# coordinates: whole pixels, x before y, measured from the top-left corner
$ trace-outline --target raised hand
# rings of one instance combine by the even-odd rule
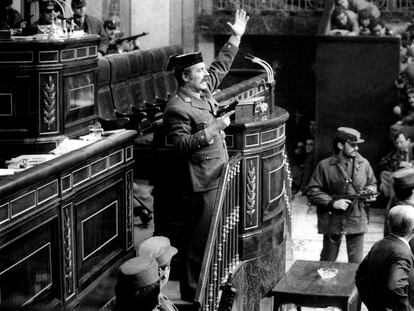
[[[231,28],[232,34],[233,35],[241,37],[244,34],[249,17],[244,9],[237,9],[236,11],[234,25],[227,21],[227,25]]]

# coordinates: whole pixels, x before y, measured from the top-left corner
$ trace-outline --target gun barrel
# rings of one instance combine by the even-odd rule
[[[117,39],[116,42],[118,44],[122,43],[123,41],[127,41],[134,40],[138,38],[149,34],[148,32],[141,32],[143,33],[127,37]]]
[[[361,194],[355,193],[357,194],[344,194],[334,195],[331,197],[335,200],[344,199],[367,199],[373,196],[376,196],[380,193],[365,193]]]

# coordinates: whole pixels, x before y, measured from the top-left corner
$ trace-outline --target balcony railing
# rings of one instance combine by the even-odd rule
[[[228,275],[234,271],[239,263],[238,240],[238,231],[240,200],[240,168],[241,156],[238,155],[231,158],[229,162],[223,170],[215,205],[216,207],[211,224],[198,285],[195,299],[200,310],[205,311],[214,311],[218,309],[220,298],[220,287],[227,279]]]
[[[233,11],[238,8],[243,8],[251,15],[259,15],[269,13],[281,13],[286,16],[303,13],[311,14],[322,13],[325,7],[326,0],[211,0],[209,1],[200,1],[201,15],[210,15],[214,12],[225,11]],[[414,12],[414,0],[376,0],[372,1],[375,3],[383,14],[397,14],[409,16],[412,16]]]

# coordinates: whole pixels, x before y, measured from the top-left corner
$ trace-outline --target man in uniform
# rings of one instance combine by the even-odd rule
[[[159,310],[157,307],[159,303],[158,297],[160,292],[160,286],[158,270],[158,265],[155,259],[146,255],[142,255],[128,260],[121,265],[119,269],[118,280],[115,288],[116,300],[114,308],[115,311],[134,310],[150,311]]]
[[[336,261],[341,243],[342,235],[346,237],[348,261],[358,263],[362,261],[364,234],[367,230],[368,216],[364,200],[359,199],[358,195],[376,193],[376,180],[369,162],[358,153],[358,144],[364,142],[357,130],[346,127],[339,127],[333,142],[334,154],[318,163],[315,169],[307,188],[307,194],[309,201],[317,206],[318,224],[318,232],[323,235],[323,247],[320,257],[320,261]],[[344,196],[354,195],[354,199],[340,198]]]
[[[159,267],[160,283],[160,288],[159,303],[163,310],[176,310],[175,306],[169,299],[163,291],[163,289],[166,285],[169,279],[171,265],[171,261],[174,255],[176,255],[178,251],[175,247],[171,246],[170,241],[167,237],[161,236],[153,236],[143,241],[140,245],[138,251],[138,256],[147,255],[153,258],[157,261]]]
[[[401,205],[406,205],[414,207],[414,168],[409,168],[405,169],[401,169],[393,174],[393,182],[394,196],[390,200],[386,208],[385,216],[387,216],[389,212],[394,206]],[[384,236],[386,236],[389,232],[386,221],[384,223]]]
[[[237,10],[234,24],[227,22],[231,30],[232,35],[208,70],[206,68],[200,52],[170,57],[166,70],[173,70],[178,84],[178,89],[168,102],[164,112],[164,123],[166,127],[168,137],[174,145],[177,151],[185,161],[185,171],[181,172],[184,183],[181,187],[180,194],[186,204],[191,207],[192,230],[189,234],[191,237],[186,254],[184,277],[181,281],[181,290],[182,298],[186,300],[193,300],[194,298],[207,238],[220,176],[223,166],[228,160],[227,150],[223,131],[230,123],[230,113],[218,118],[217,113],[218,104],[212,95],[230,69],[231,65],[238,50],[241,38],[245,31],[247,22],[249,18],[244,10]]]
[[[12,8],[13,2],[13,0],[0,0],[0,30],[4,30],[16,28],[20,28],[21,27],[20,23],[22,22],[22,17],[20,13],[16,10]]]
[[[108,38],[105,32],[103,27],[103,23],[98,19],[90,15],[86,14],[86,7],[87,5],[86,0],[72,0],[71,5],[74,12],[74,22],[77,26],[74,30],[84,30],[85,33],[90,34],[97,34],[101,37],[100,42],[98,46],[98,52],[99,56],[106,55],[108,47]]]

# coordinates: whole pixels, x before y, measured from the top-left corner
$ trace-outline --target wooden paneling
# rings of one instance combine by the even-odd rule
[[[0,303],[27,304],[32,305],[53,303],[69,309],[79,303],[88,303],[89,294],[116,269],[123,259],[133,255],[133,226],[132,197],[134,159],[132,153],[132,141],[136,135],[136,131],[124,131],[103,139],[90,145],[6,178],[0,179]]]

